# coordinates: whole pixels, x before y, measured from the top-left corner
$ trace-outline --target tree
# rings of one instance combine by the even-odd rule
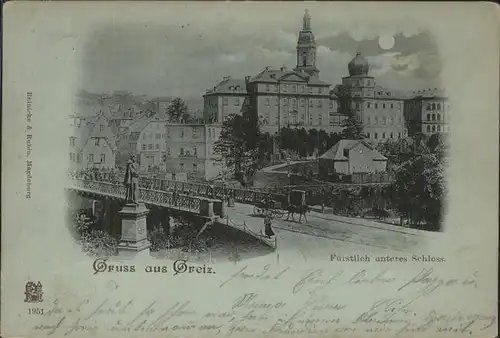
[[[427,141],[427,147],[431,153],[433,153],[440,157],[445,157],[449,146],[447,136],[446,134],[437,133],[432,135],[431,135]]]
[[[232,114],[223,124],[219,140],[215,142],[214,148],[214,152],[220,155],[225,162],[226,166],[230,171],[235,179],[244,187],[252,185],[256,171],[261,168],[263,163],[268,160],[272,151],[272,137],[268,134],[262,134],[260,130],[260,123],[256,114],[251,110],[247,110],[240,115]]]
[[[362,123],[356,115],[352,114],[347,117],[344,121],[342,126],[344,127],[344,128],[341,133],[341,137],[344,139],[350,139],[355,140],[362,139],[365,137],[363,133],[363,125]]]
[[[339,113],[347,116],[342,125],[344,129],[342,130],[341,135],[342,139],[352,139],[356,140],[365,138],[363,131],[363,124],[358,115],[357,111],[353,107],[354,103],[358,104],[352,94],[351,87],[347,85],[337,85],[332,92],[337,96],[339,104]]]
[[[187,114],[188,112],[187,104],[179,97],[175,97],[172,101],[168,108],[167,107],[167,112],[170,118],[170,122],[179,122],[180,118],[184,116],[184,114]]]
[[[391,186],[391,199],[393,203],[402,217],[411,221],[412,225],[419,227],[421,223],[425,223],[428,230],[440,230],[440,222],[442,217],[443,199],[446,193],[446,188],[444,174],[445,160],[434,154],[425,154],[416,157],[406,162],[396,171],[395,180]]]
[[[182,119],[184,122],[185,123],[189,124],[191,123],[195,123],[195,119],[191,116],[191,114],[187,113],[187,112],[182,115]]]

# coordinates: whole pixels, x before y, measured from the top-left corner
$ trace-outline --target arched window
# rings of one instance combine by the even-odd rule
[[[376,131],[374,134],[374,138],[377,139],[378,138],[378,134]]]
[[[432,110],[435,110],[436,108],[436,107],[435,103],[432,103]]]
[[[432,121],[435,121],[436,119],[436,114],[432,114]]]
[[[431,105],[429,102],[427,105],[427,110],[431,110]]]
[[[427,132],[431,132],[431,128],[430,125],[427,125]]]
[[[367,108],[370,108],[371,107],[371,103],[369,102],[367,102]]]
[[[436,131],[436,127],[434,124],[432,127],[432,131],[435,132]]]
[[[437,127],[437,131],[440,132],[441,131],[441,127],[439,124]]]
[[[430,121],[430,114],[427,114],[427,121]]]
[[[440,121],[441,119],[440,114],[437,114],[437,121]]]
[[[441,110],[441,105],[439,102],[437,105],[437,110]]]

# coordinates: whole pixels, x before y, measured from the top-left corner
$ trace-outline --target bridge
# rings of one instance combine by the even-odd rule
[[[139,201],[147,205],[167,208],[178,211],[190,213],[202,217],[211,218],[217,215],[221,215],[221,207],[222,201],[200,196],[195,196],[179,193],[175,191],[163,191],[147,188],[139,187]],[[123,184],[114,183],[102,181],[87,180],[74,178],[76,179],[72,179],[68,190],[77,192],[85,196],[99,198],[104,197],[121,200],[125,200],[126,188]]]
[[[209,226],[215,222],[234,228],[249,235],[274,248],[276,247],[275,239],[271,240],[262,235],[262,221],[249,217],[248,221],[243,221],[241,224],[232,220],[232,215],[228,215],[225,211],[224,200],[232,193],[236,200],[250,204],[260,202],[267,193],[255,190],[228,189],[223,187],[192,183],[161,180],[162,182],[140,179],[138,200],[148,207],[153,217],[152,222],[156,225],[169,227],[169,217],[175,215],[182,215],[189,216],[198,232],[197,237]],[[67,190],[87,198],[98,200],[103,200],[104,207],[102,218],[106,228],[110,229],[112,233],[120,234],[122,226],[119,216],[125,201],[126,187],[116,181],[101,181],[72,177],[68,186]],[[161,184],[154,186],[153,182]]]

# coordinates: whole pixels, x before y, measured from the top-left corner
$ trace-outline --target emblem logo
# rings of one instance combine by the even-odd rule
[[[34,281],[30,281],[26,283],[25,288],[25,299],[24,301],[28,303],[36,303],[43,302],[43,294],[42,285],[40,281],[37,282],[39,283],[32,282]]]

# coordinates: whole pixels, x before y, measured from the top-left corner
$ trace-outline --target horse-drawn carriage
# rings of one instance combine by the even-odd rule
[[[281,208],[282,206],[280,202],[274,200],[268,195],[261,201],[256,203],[253,209],[253,215],[275,218],[282,218],[285,213]]]
[[[301,190],[292,190],[288,195],[288,197],[285,203],[273,200],[269,195],[262,201],[255,205],[253,211],[254,215],[257,215],[266,217],[270,217],[274,219],[278,218],[282,218],[286,215],[286,219],[287,221],[291,215],[293,221],[294,214],[300,214],[299,223],[303,215],[307,222],[306,213],[310,211],[309,205],[307,206],[305,198],[305,191]]]

